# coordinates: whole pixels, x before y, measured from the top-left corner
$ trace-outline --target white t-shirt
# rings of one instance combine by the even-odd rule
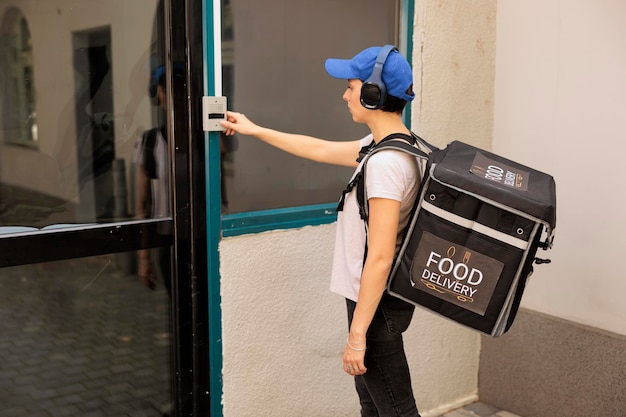
[[[161,218],[170,216],[169,181],[167,144],[159,129],[157,135],[154,151],[156,166],[156,179],[150,179],[151,189],[153,199],[152,210],[152,218]],[[137,165],[143,165],[143,153],[142,138],[140,138],[136,145],[134,158]]]
[[[400,221],[396,245],[396,254],[399,249],[404,231],[408,223],[411,210],[419,189],[420,181],[420,170],[415,157],[400,151],[390,150],[382,150],[371,156],[367,161],[366,186],[368,200],[373,197],[389,199],[401,202],[400,215]],[[330,290],[353,301],[357,301],[360,287],[360,282],[363,266],[366,237],[365,222],[360,218],[355,188],[345,196],[343,211],[338,211],[337,227]],[[368,145],[373,139],[371,134],[361,140],[361,146]],[[356,169],[355,174],[360,170],[362,163]]]

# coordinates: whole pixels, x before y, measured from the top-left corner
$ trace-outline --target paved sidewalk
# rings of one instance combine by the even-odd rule
[[[438,417],[522,417],[507,411],[503,410],[481,402],[477,402],[466,406],[446,413]]]
[[[0,413],[0,417],[162,417],[169,402],[169,338],[167,321],[168,299],[162,285],[152,292],[141,284],[136,276],[128,276],[115,267],[113,255],[92,258],[0,269]],[[483,403],[477,402],[437,417],[522,417]]]
[[[113,256],[100,257],[0,269],[0,413],[1,417],[163,417],[162,407],[169,402],[169,348],[167,295],[161,284],[154,292],[143,286],[136,276],[127,276],[113,265]]]

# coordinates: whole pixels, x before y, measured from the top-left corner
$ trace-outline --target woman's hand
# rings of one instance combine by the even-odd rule
[[[348,341],[344,349],[343,362],[344,371],[352,376],[363,375],[367,370],[364,363],[364,358],[366,349],[365,342],[359,343],[352,342],[349,338]]]
[[[155,289],[157,280],[156,271],[154,270],[154,266],[150,258],[150,254],[149,250],[144,249],[139,251],[139,256],[138,275],[143,284],[150,289]]]
[[[228,136],[234,135],[235,133],[239,133],[245,135],[255,136],[255,132],[259,131],[259,126],[250,121],[244,114],[230,111],[228,111],[226,115],[226,121],[221,122],[221,125],[227,129],[223,132]]]

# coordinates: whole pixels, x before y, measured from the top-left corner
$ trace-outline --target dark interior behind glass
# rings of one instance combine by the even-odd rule
[[[244,113],[258,124],[281,130],[335,140],[355,140],[367,134],[367,127],[353,123],[342,96],[348,82],[331,78],[325,71],[324,63],[327,58],[350,58],[368,46],[396,43],[397,32],[398,0],[311,1],[307,0],[233,0],[223,2],[223,55],[224,93],[228,98],[228,108]],[[235,136],[224,140],[223,169],[227,213],[233,213],[335,202],[349,179],[352,169],[324,165],[291,156],[252,138]]]

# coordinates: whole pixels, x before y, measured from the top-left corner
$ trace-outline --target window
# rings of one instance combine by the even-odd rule
[[[2,126],[1,133],[5,142],[16,144],[34,146],[38,138],[34,85],[32,39],[27,20],[17,8],[11,8],[6,12],[2,21],[0,45],[0,66],[3,75],[0,86],[2,98]]]
[[[341,97],[347,84],[344,80],[336,80],[327,75],[324,68],[325,59],[330,57],[349,58],[368,46],[397,42],[400,1],[396,0],[353,0],[345,1],[271,0],[260,2],[253,0],[239,0],[235,2],[223,0],[223,94],[228,96],[228,108],[244,113],[258,124],[281,130],[335,140],[354,140],[367,135],[366,127],[353,122]],[[292,212],[295,207],[310,206],[324,214],[333,209],[353,169],[319,164],[292,156],[252,138],[235,136],[223,139],[222,157],[224,229],[237,227],[238,221],[245,218],[248,225],[265,216],[275,222],[282,213]],[[302,219],[302,212],[295,217]]]

